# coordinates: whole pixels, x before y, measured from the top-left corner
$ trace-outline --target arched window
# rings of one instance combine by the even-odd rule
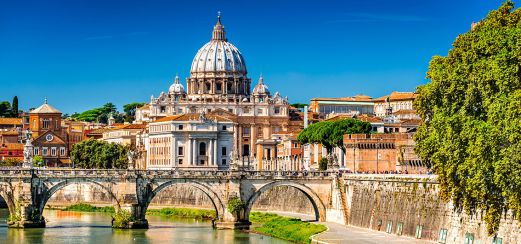
[[[199,155],[203,156],[206,155],[206,144],[205,142],[201,142],[199,145]]]

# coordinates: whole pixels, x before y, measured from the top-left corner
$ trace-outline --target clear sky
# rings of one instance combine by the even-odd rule
[[[162,91],[167,91],[176,73],[184,79],[188,76],[192,60],[198,49],[210,39],[217,11],[222,11],[222,22],[226,29],[228,38],[244,55],[252,85],[256,85],[260,72],[272,92],[278,91],[292,102],[308,103],[311,97],[339,97],[356,95],[361,93],[377,97],[396,91],[414,91],[417,85],[424,83],[429,61],[433,55],[446,55],[457,35],[468,31],[472,22],[484,18],[489,11],[498,8],[503,1],[447,0],[420,1],[388,0],[355,1],[347,0],[332,1],[326,0],[264,0],[240,1],[208,0],[186,1],[154,0],[142,1],[124,0],[54,1],[0,0],[0,100],[10,100],[18,94],[21,110],[39,106],[47,96],[49,103],[65,113],[79,112],[110,102],[117,104],[120,109],[123,104],[139,101],[148,102],[151,95],[157,96]]]

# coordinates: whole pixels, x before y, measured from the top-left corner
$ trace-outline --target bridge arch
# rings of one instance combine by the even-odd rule
[[[249,215],[256,200],[262,193],[266,192],[275,187],[280,186],[289,186],[295,188],[300,191],[308,198],[312,205],[315,213],[315,217],[317,221],[325,221],[326,215],[326,208],[323,202],[313,190],[306,186],[302,184],[294,182],[286,181],[275,181],[267,184],[258,189],[247,201],[246,206],[245,217],[249,219]]]
[[[143,214],[146,213],[147,210],[154,197],[159,194],[162,190],[170,186],[175,185],[184,185],[191,186],[203,192],[210,200],[216,212],[216,219],[220,219],[224,216],[225,208],[224,202],[222,200],[219,196],[219,194],[214,191],[211,187],[207,185],[197,181],[190,181],[175,179],[160,184],[154,189],[153,189],[146,202],[146,206],[144,207]]]
[[[14,204],[14,200],[11,194],[1,187],[0,190],[0,197],[5,201],[9,211],[10,215],[15,215],[16,207]]]
[[[54,185],[45,192],[42,197],[38,207],[39,212],[42,213],[45,206],[50,198],[58,191],[70,185],[75,184],[92,184],[98,186],[106,192],[112,199],[114,208],[117,213],[120,209],[119,201],[115,195],[111,190],[111,189],[97,181],[89,179],[71,178],[72,179],[67,179]]]

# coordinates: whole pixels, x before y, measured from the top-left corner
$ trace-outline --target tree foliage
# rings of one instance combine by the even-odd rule
[[[22,164],[23,162],[22,160],[15,158],[6,158],[6,159],[0,162],[0,166],[18,166]]]
[[[113,169],[113,168],[124,169],[128,167],[128,153],[129,149],[127,146],[123,146],[119,144],[105,142],[91,139],[80,142],[74,145],[71,153],[71,157],[76,167],[80,168]]]
[[[88,110],[78,114],[79,113],[74,113],[71,117],[76,120],[80,121],[95,122],[103,123],[107,124],[108,122],[108,117],[109,119],[111,113],[113,117],[114,117],[117,123],[122,123],[124,120],[123,115],[120,114],[117,110],[116,106],[112,103],[108,102],[110,103],[107,103],[101,107]]]
[[[14,95],[11,107],[11,110],[13,117],[18,117],[19,112],[18,105],[18,98],[19,97],[15,96]]]
[[[508,209],[515,210],[517,218],[521,218],[521,59],[521,9],[514,10],[513,3],[508,1],[497,10],[492,11],[470,31],[457,37],[447,57],[436,56],[432,58],[427,76],[432,82],[417,88],[418,96],[414,105],[423,120],[415,136],[417,142],[416,151],[422,160],[432,162],[441,186],[440,196],[446,200],[452,200],[457,208],[472,213],[483,211],[489,234],[497,232],[502,213]]]
[[[11,104],[7,101],[4,101],[0,102],[0,117],[11,117],[12,112],[11,109]]]
[[[44,166],[44,160],[41,156],[37,155],[36,155],[32,158],[32,162],[35,167],[40,167]]]
[[[123,107],[123,111],[125,112],[125,121],[127,122],[131,122],[135,120],[135,115],[136,109],[145,105],[145,103],[139,102],[135,102],[127,104],[126,103]]]
[[[354,119],[341,119],[343,120],[329,121],[324,121],[312,124],[300,132],[297,139],[300,144],[315,143],[322,144],[326,148],[328,153],[330,153],[334,147],[338,147],[345,151],[345,148],[343,144],[343,136],[346,134],[370,133],[372,127],[370,123]]]

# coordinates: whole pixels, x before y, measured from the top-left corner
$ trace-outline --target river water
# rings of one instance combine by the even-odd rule
[[[150,226],[148,230],[117,230],[111,228],[111,215],[104,213],[89,213],[54,210],[45,210],[44,215],[47,221],[47,227],[36,229],[8,229],[6,222],[8,214],[8,209],[0,209],[0,243],[16,244],[21,243],[40,244],[38,243],[53,244],[69,243],[80,244],[133,243],[200,243],[204,244],[217,243],[247,243],[262,244],[266,243],[275,244],[289,243],[289,242],[266,236],[234,230],[214,230],[211,226],[211,222],[182,218],[147,216]]]

